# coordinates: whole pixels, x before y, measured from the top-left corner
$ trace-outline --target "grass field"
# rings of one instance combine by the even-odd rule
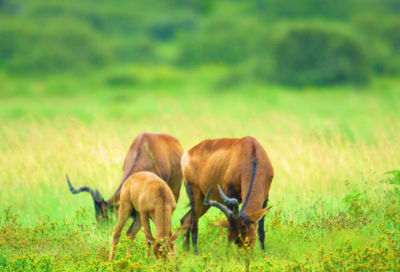
[[[400,172],[384,173],[400,168],[400,81],[391,79],[377,79],[368,87],[349,87],[293,89],[255,84],[241,85],[218,89],[218,82],[200,73],[185,81],[183,71],[159,70],[151,78],[142,70],[138,83],[107,85],[100,74],[78,82],[60,77],[41,80],[10,78],[2,75],[4,89],[0,95],[0,253],[0,271],[243,271],[248,263],[250,271],[400,271]],[[253,136],[260,140],[270,157],[276,173],[270,193],[270,202],[274,207],[266,215],[266,253],[261,252],[258,244],[253,252],[245,252],[227,244],[226,231],[212,224],[224,216],[218,211],[211,209],[199,222],[199,255],[182,250],[182,237],[178,238],[176,254],[166,263],[145,257],[146,248],[144,236],[141,232],[133,243],[133,255],[127,258],[125,251],[130,241],[124,236],[117,249],[116,261],[107,261],[113,222],[101,226],[95,222],[93,204],[89,194],[72,195],[68,190],[64,176],[67,172],[75,186],[86,185],[98,188],[106,199],[114,192],[122,176],[122,162],[132,140],[141,131],[164,132],[175,135],[186,150],[205,138]],[[173,219],[175,228],[179,227],[179,220],[188,209],[186,193],[182,192]]]

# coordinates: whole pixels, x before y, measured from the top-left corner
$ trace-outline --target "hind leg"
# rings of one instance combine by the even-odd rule
[[[138,213],[137,212],[133,222],[129,228],[126,233],[126,235],[130,237],[130,238],[132,242],[135,238],[142,225],[141,223],[140,214]],[[130,255],[131,255],[132,244],[128,247],[128,250],[127,254]]]
[[[198,233],[198,221],[201,216],[209,209],[209,206],[204,206],[203,202],[204,200],[204,196],[199,188],[193,186],[193,205],[191,211],[192,216],[191,229],[192,244],[194,249],[194,253],[198,253],[197,243]]]
[[[265,238],[264,221],[265,215],[259,220],[258,225],[258,231],[259,239],[261,246],[261,248],[264,252],[265,248],[264,242]],[[266,208],[268,201],[268,197],[263,204],[262,209]]]
[[[192,222],[192,217],[191,210],[189,210],[182,218],[180,221],[181,225],[181,231],[183,235],[183,245],[185,250],[189,250],[190,248],[190,230]]]
[[[126,235],[130,237],[132,241],[134,239],[141,226],[141,221],[140,214],[134,207],[132,210],[131,216],[133,219],[133,221],[131,225],[127,231],[126,230]]]
[[[118,220],[116,226],[114,227],[112,239],[112,245],[110,251],[109,260],[110,260],[114,259],[115,249],[120,237],[121,231],[124,226],[126,222],[129,218],[131,214],[133,207],[129,203],[125,203],[125,202],[120,205],[118,213]]]
[[[174,169],[176,170],[172,171],[168,184],[172,191],[174,195],[176,203],[178,202],[180,192],[182,184],[182,180],[183,180],[181,168],[180,166],[176,168]],[[179,160],[179,165],[180,163],[180,158]]]
[[[180,221],[181,225],[181,231],[183,235],[183,246],[185,250],[189,250],[190,248],[190,231],[193,219],[192,208],[184,215]],[[193,207],[194,203],[192,186],[190,182],[186,182],[185,185],[186,192],[188,196],[190,202],[190,206]]]

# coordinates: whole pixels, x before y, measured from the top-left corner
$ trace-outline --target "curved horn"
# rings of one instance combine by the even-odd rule
[[[229,205],[233,207],[232,212],[233,212],[232,217],[236,219],[239,218],[239,201],[235,198],[230,198],[226,196],[219,184],[217,186],[221,197],[226,205]]]
[[[96,202],[101,202],[103,199],[100,193],[97,189],[94,190],[87,186],[80,187],[77,189],[73,187],[71,183],[67,174],[66,173],[66,177],[68,185],[70,190],[73,194],[77,194],[83,191],[88,192],[90,193],[93,198]]]
[[[224,204],[220,203],[217,201],[209,200],[209,196],[212,190],[212,186],[207,193],[204,200],[203,204],[209,206],[213,206],[217,208],[223,212],[228,218],[232,215],[232,211],[226,206]]]

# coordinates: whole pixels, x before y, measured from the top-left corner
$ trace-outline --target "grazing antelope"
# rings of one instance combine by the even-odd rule
[[[168,134],[143,132],[136,137],[130,147],[125,159],[123,166],[123,177],[119,186],[113,195],[109,200],[105,201],[98,190],[85,186],[75,189],[72,185],[67,174],[66,176],[69,187],[72,193],[75,194],[85,191],[90,193],[94,201],[96,220],[108,219],[108,213],[114,211],[120,197],[120,191],[125,181],[132,174],[141,171],[146,171],[153,172],[165,181],[173,192],[176,201],[178,201],[182,180],[182,174],[180,162],[183,151],[179,141],[174,137]]]
[[[148,256],[150,252],[150,244],[152,243],[154,247],[154,253],[156,257],[166,257],[166,255],[173,247],[173,241],[178,237],[179,231],[172,235],[172,214],[176,208],[176,204],[174,196],[171,190],[163,180],[153,173],[149,172],[137,172],[129,177],[122,186],[120,194],[120,205],[118,211],[118,221],[113,231],[112,242],[109,259],[113,260],[116,246],[120,237],[121,231],[128,219],[134,214],[134,221],[126,233],[132,241],[143,224],[145,234],[149,244]],[[156,229],[155,238],[152,236],[149,221],[150,217],[155,224]],[[130,254],[130,247],[128,251]]]
[[[258,222],[258,234],[262,249],[264,250],[264,215],[269,208],[266,208],[270,188],[274,173],[273,168],[265,151],[259,142],[254,137],[246,137],[242,138],[226,138],[210,140],[205,140],[192,148],[183,155],[181,163],[187,193],[190,200],[191,209],[181,220],[185,248],[189,249],[190,233],[191,235],[194,249],[197,253],[198,220],[212,205],[224,213],[227,219],[217,223],[217,225],[228,227],[228,240],[233,241],[239,246],[248,246],[253,249],[256,239],[256,228]],[[239,212],[239,205],[243,200],[243,204]],[[222,199],[225,204],[220,203]]]

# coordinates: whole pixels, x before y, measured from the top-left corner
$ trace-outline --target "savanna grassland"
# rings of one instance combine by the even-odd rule
[[[108,80],[115,72],[89,74],[77,81],[71,75],[51,76],[37,80],[33,77],[20,78],[2,75],[3,90],[0,101],[0,271],[243,271],[247,268],[251,271],[400,271],[400,172],[386,173],[400,168],[400,82],[387,78],[376,79],[368,86],[354,87],[348,86],[293,89],[274,85],[251,83],[223,88],[219,80],[225,71],[217,66],[190,72],[162,67],[127,68],[140,82],[127,82],[120,79]],[[274,206],[266,215],[266,252],[261,252],[258,244],[252,253],[227,244],[226,231],[212,224],[224,216],[213,208],[199,220],[199,255],[182,250],[182,237],[178,238],[176,251],[166,263],[147,256],[144,234],[140,232],[133,244],[133,255],[126,256],[125,251],[130,241],[123,235],[119,244],[115,261],[107,261],[112,228],[115,222],[99,225],[95,220],[92,200],[88,194],[72,195],[69,191],[64,176],[67,172],[75,186],[87,185],[98,188],[106,199],[115,191],[122,176],[122,162],[132,140],[141,131],[164,132],[175,135],[186,150],[205,138],[253,136],[260,140],[268,153],[275,169],[275,175],[270,193],[270,204]],[[180,219],[188,209],[188,200],[183,188],[173,219],[174,229],[178,228]]]
[[[256,0],[252,1],[204,0],[128,0],[110,1],[88,0],[0,0],[0,271],[244,271],[400,271],[400,15],[399,0]],[[100,225],[95,221],[93,203],[89,194],[71,195],[64,176],[67,172],[75,186],[87,185],[99,189],[105,198],[111,196],[122,178],[122,161],[133,139],[140,131],[165,132],[176,136],[186,150],[206,138],[255,136],[265,148],[275,169],[269,204],[274,206],[266,216],[266,252],[261,252],[258,244],[252,253],[227,244],[226,230],[213,225],[224,216],[213,208],[199,221],[199,255],[182,251],[182,238],[178,237],[176,253],[165,263],[146,256],[146,245],[143,233],[139,233],[130,258],[124,254],[129,243],[125,236],[118,246],[116,261],[107,262],[111,233],[115,220]],[[174,229],[178,228],[180,219],[189,209],[184,189],[173,217]]]

